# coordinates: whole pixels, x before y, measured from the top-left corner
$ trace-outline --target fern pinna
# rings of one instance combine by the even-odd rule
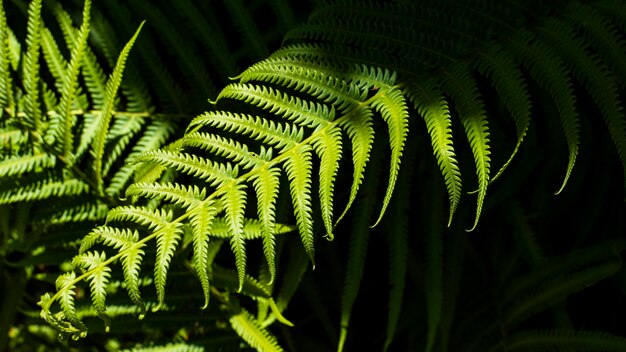
[[[326,239],[342,236],[333,230],[357,199],[376,140],[383,140],[387,147],[388,174],[381,200],[370,224],[379,224],[391,202],[407,143],[411,143],[409,126],[422,119],[449,196],[448,225],[452,223],[462,197],[461,168],[456,132],[464,133],[475,168],[477,207],[469,228],[476,230],[490,183],[503,174],[524,141],[531,122],[532,100],[528,85],[537,85],[546,90],[555,104],[569,152],[562,183],[553,187],[558,194],[571,176],[581,145],[577,84],[584,88],[596,103],[623,164],[626,168],[626,125],[619,93],[624,70],[623,50],[624,4],[607,0],[584,4],[573,2],[556,12],[535,13],[540,1],[512,7],[497,3],[461,5],[453,1],[381,4],[336,1],[314,12],[307,23],[287,33],[282,47],[266,59],[246,69],[216,95],[215,108],[193,119],[182,137],[168,146],[134,155],[129,164],[144,172],[126,191],[127,204],[109,210],[105,224],[94,229],[83,242],[73,262],[76,269],[58,277],[57,292],[41,297],[42,317],[66,335],[85,336],[86,328],[76,314],[75,287],[88,280],[93,304],[99,316],[108,321],[106,299],[115,261],[121,264],[125,285],[131,299],[144,313],[140,269],[153,239],[156,244],[153,280],[158,298],[153,312],[166,305],[166,285],[171,262],[187,237],[193,246],[191,264],[199,280],[206,306],[211,296],[229,304],[232,328],[254,347],[262,351],[281,348],[258,320],[211,284],[213,277],[209,252],[216,236],[215,224],[224,224],[237,273],[236,291],[245,292],[248,240],[247,223],[258,223],[270,286],[277,275],[277,202],[282,199],[281,186],[287,185],[297,231],[306,254],[315,267],[315,218],[319,215]],[[443,290],[441,244],[429,237],[427,295],[428,307],[428,349],[434,350],[436,336],[450,336],[455,305],[445,305],[455,290]],[[556,292],[544,287],[547,297],[530,295],[527,306],[510,307],[504,326],[510,330],[554,300],[616,273],[622,263],[618,259],[578,273],[566,283],[555,279]],[[516,141],[494,174],[492,160],[493,117],[483,93],[486,86],[493,87],[516,127]],[[478,350],[501,350],[509,347],[490,339],[497,330],[495,326],[472,338],[469,345]],[[516,334],[512,347],[532,343],[553,343],[561,332]],[[391,243],[398,258],[392,273],[394,286],[406,279],[400,243]],[[336,212],[337,179],[351,174],[345,205]],[[30,125],[37,126],[40,115],[33,92],[24,98]],[[289,324],[271,297],[260,297],[276,320]],[[34,66],[39,38],[33,33],[25,65]],[[598,337],[594,334],[563,332],[584,346]],[[347,331],[351,305],[347,297],[341,325]],[[623,349],[624,341],[614,336],[607,348],[615,350]],[[93,155],[102,158],[102,137],[95,138]],[[345,284],[348,298],[359,288],[359,280]],[[175,180],[167,183],[158,179],[164,172],[176,172]],[[388,341],[394,338],[396,322],[388,323]],[[391,305],[396,309],[403,296],[393,292]],[[359,272],[364,260],[354,260],[352,272]],[[461,262],[454,254],[450,271],[459,267]],[[75,94],[72,81],[68,80],[66,94]],[[365,242],[351,254],[364,255]],[[70,136],[59,122],[58,135]],[[35,76],[24,84],[36,87]],[[346,172],[341,160],[351,159]],[[398,314],[390,314],[389,320],[398,320]],[[536,15],[546,17],[534,24]],[[72,149],[59,146],[59,153]],[[458,14],[465,11],[473,15],[466,17]],[[96,171],[104,167],[96,161]],[[96,179],[99,190],[103,181]]]

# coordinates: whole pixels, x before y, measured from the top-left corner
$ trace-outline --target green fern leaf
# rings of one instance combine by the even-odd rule
[[[250,152],[249,151],[247,146],[236,141],[218,136],[219,135],[197,132],[183,136],[183,145],[199,148],[212,152],[219,156],[222,156],[229,159],[238,164],[242,167],[248,169],[258,167],[265,164],[266,160]]]
[[[242,309],[230,317],[230,323],[232,327],[240,337],[259,352],[284,351],[279,345],[275,337],[266,330],[260,327],[258,322],[246,310]]]
[[[188,131],[199,125],[207,125],[215,127],[225,131],[235,132],[244,135],[248,135],[253,138],[264,143],[268,143],[283,150],[286,150],[293,147],[298,143],[302,141],[303,133],[303,128],[292,127],[290,124],[282,124],[252,116],[227,112],[209,112],[196,118],[189,124]]]
[[[35,0],[30,3],[28,9],[27,37],[26,38],[27,47],[23,70],[24,77],[23,81],[26,97],[25,107],[26,117],[25,125],[39,132],[42,115],[39,99],[39,58],[41,42],[41,0]]]
[[[436,86],[432,83],[424,82],[423,84],[410,86],[407,93],[418,111],[425,121],[428,132],[429,132],[434,153],[445,181],[448,192],[449,202],[449,210],[448,225],[449,227],[460,200],[462,187],[461,176],[453,145],[452,134],[452,126],[449,108],[447,102]]]
[[[338,223],[346,214],[351,207],[356,198],[360,186],[363,181],[365,169],[371,153],[374,137],[373,121],[372,120],[373,114],[371,110],[367,108],[354,109],[347,120],[342,123],[342,127],[346,129],[348,135],[351,139],[352,145],[352,156],[354,169],[353,176],[353,182],[351,187],[349,199],[344,210],[337,220]]]
[[[11,111],[14,109],[14,100],[12,82],[10,70],[11,59],[10,38],[3,2],[0,0],[0,108],[4,110],[5,108]]]
[[[257,209],[258,215],[262,225],[263,248],[269,271],[270,277],[270,284],[273,282],[276,274],[275,249],[275,243],[276,225],[275,221],[276,203],[279,191],[279,184],[280,170],[277,168],[269,168],[271,169],[262,168],[258,172],[251,180],[256,191],[258,204]]]
[[[76,288],[73,282],[76,277],[75,272],[69,272],[59,276],[56,281],[56,285],[59,296],[59,302],[65,319],[66,319],[76,328],[80,331],[80,335],[84,337],[86,329],[85,325],[81,322],[76,314],[75,299],[76,293],[75,288]]]
[[[218,96],[217,100],[227,98],[240,100],[269,111],[271,113],[279,115],[284,118],[292,120],[298,125],[313,128],[321,128],[327,125],[334,117],[334,110],[324,105],[305,101],[297,97],[287,95],[271,88],[264,86],[259,86],[248,84],[230,84],[223,89]]]
[[[236,178],[238,173],[238,169],[237,165],[233,166],[226,164],[214,163],[207,159],[202,158],[192,154],[173,152],[161,149],[143,153],[134,159],[134,163],[145,162],[150,162],[174,168],[180,172],[206,180],[212,187],[220,184],[224,184]]]
[[[291,149],[285,164],[285,168],[290,184],[290,190],[296,221],[305,250],[315,268],[314,253],[314,242],[313,225],[311,203],[311,174],[312,164],[311,147],[307,145],[303,145],[296,148]]]
[[[445,77],[443,83],[444,88],[452,97],[456,104],[456,108],[459,113],[459,117],[463,125],[473,153],[478,181],[478,194],[476,214],[473,225],[468,231],[474,230],[478,223],[489,182],[490,156],[489,135],[487,122],[482,101],[479,96],[478,88],[476,82],[470,75],[468,68],[460,65],[445,72]]]
[[[90,284],[91,294],[93,305],[97,312],[99,317],[104,321],[106,331],[109,332],[110,320],[106,312],[106,306],[105,302],[106,298],[106,286],[108,285],[110,278],[111,268],[103,264],[106,260],[106,253],[91,252],[90,252],[76,256],[73,260],[74,264],[91,272],[90,273],[89,278]]]
[[[321,160],[319,174],[319,195],[322,217],[326,231],[327,238],[331,240],[334,238],[333,233],[333,223],[332,219],[333,211],[334,185],[339,166],[339,162],[341,158],[342,146],[341,129],[337,127],[329,129],[325,129],[316,135],[312,143],[315,150]]]
[[[594,55],[587,54],[587,45],[582,39],[575,37],[572,29],[560,20],[552,19],[542,27],[542,39],[554,49],[558,50],[566,60],[575,76],[586,86],[590,94],[600,109],[614,144],[620,157],[626,176],[626,119],[623,113],[623,107],[619,99],[617,84],[608,67]]]
[[[172,212],[161,209],[161,210],[156,209],[156,210],[138,206],[120,206],[110,210],[106,218],[106,222],[119,221],[130,221],[147,226],[151,229],[156,228],[164,228],[170,225],[169,221],[171,220]]]
[[[131,184],[126,190],[126,197],[143,197],[153,199],[157,199],[180,205],[186,208],[190,208],[197,205],[200,201],[206,198],[206,188],[201,189],[197,186],[191,186],[187,187],[183,185],[175,183],[151,183],[139,182]]]
[[[201,284],[205,299],[204,310],[208,305],[210,293],[209,290],[209,280],[208,273],[210,264],[207,260],[209,235],[213,221],[218,209],[213,202],[199,204],[195,207],[191,215],[190,220],[193,232],[193,246],[194,248],[192,262]]]
[[[238,184],[230,187],[225,193],[222,200],[224,206],[225,216],[227,222],[229,226],[230,244],[232,252],[234,252],[239,281],[238,293],[242,289],[245,273],[246,259],[245,244],[243,234],[244,215],[246,202],[246,187],[242,184]]]
[[[476,63],[479,72],[491,78],[493,84],[504,104],[511,114],[516,126],[517,134],[517,142],[511,155],[496,174],[490,181],[492,182],[498,179],[511,162],[517,153],[525,137],[529,127],[531,111],[531,103],[529,94],[521,72],[514,59],[509,52],[499,45],[493,45],[483,53]]]
[[[143,26],[144,22],[142,22],[139,27],[120,53],[115,67],[107,83],[107,88],[102,110],[97,123],[97,134],[92,143],[92,153],[94,160],[94,171],[99,192],[103,194],[103,180],[102,165],[106,135],[109,129],[110,122],[114,108],[114,104],[118,89],[121,83],[123,71],[125,67],[128,55]]]
[[[375,226],[381,221],[392,195],[400,166],[401,159],[408,132],[408,110],[405,99],[401,91],[397,88],[389,86],[381,88],[381,92],[376,95],[377,98],[373,100],[372,105],[375,109],[379,111],[388,126],[389,134],[389,139],[391,146],[390,174],[387,189],[379,216],[373,226]]]
[[[167,277],[167,274],[172,257],[182,234],[182,226],[178,223],[168,223],[163,227],[161,228],[156,240],[157,244],[156,258],[154,270],[154,282],[157,294],[158,305],[152,309],[153,313],[159,310],[164,306],[165,289]]]
[[[35,171],[33,172],[41,171],[41,169],[47,169],[54,168],[57,159],[53,156],[48,154],[35,154],[37,155],[19,156],[10,158],[0,161],[0,177],[13,176]]]

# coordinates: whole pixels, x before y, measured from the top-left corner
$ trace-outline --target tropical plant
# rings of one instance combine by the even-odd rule
[[[69,3],[37,0],[0,5],[0,148],[0,215],[2,270],[5,289],[0,320],[1,344],[14,350],[91,348],[95,350],[186,351],[242,349],[241,341],[258,351],[351,349],[450,351],[556,350],[626,351],[626,331],[618,330],[626,286],[620,253],[626,248],[623,198],[626,163],[626,122],[622,102],[626,77],[626,4],[619,0],[579,1],[339,1],[305,4],[277,0],[205,4],[143,0]],[[38,316],[64,337],[79,340],[55,342],[51,330]],[[461,204],[475,195],[475,207]],[[581,302],[592,302],[597,309],[587,310]],[[594,312],[612,309],[616,317]],[[462,180],[472,185],[465,197]],[[612,177],[618,164],[622,177]]]

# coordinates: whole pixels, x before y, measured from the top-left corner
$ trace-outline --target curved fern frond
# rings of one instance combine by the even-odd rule
[[[447,101],[439,91],[432,83],[425,82],[419,85],[412,85],[407,88],[407,93],[418,111],[425,121],[428,132],[430,134],[432,147],[448,190],[449,202],[449,213],[448,226],[450,226],[454,214],[456,210],[461,197],[462,182],[461,181],[461,174],[453,147],[451,117]]]
[[[476,215],[473,225],[468,231],[471,231],[476,228],[482,209],[489,181],[490,163],[490,146],[488,126],[482,101],[479,96],[478,88],[475,81],[470,76],[470,72],[467,67],[457,66],[446,72],[444,77],[443,84],[444,89],[451,95],[455,102],[459,117],[463,125],[473,153],[478,181],[478,191]]]
[[[240,310],[240,311],[232,315],[229,320],[232,327],[242,339],[259,352],[284,351],[278,344],[277,340],[267,330],[263,329],[250,313],[243,309]]]

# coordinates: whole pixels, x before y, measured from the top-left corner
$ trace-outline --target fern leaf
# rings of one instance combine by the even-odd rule
[[[432,83],[424,82],[423,84],[411,86],[408,92],[409,97],[424,120],[429,134],[430,134],[432,147],[448,190],[449,204],[449,210],[448,227],[450,226],[461,196],[462,183],[460,171],[453,146],[451,117],[447,101],[439,91]]]
[[[373,107],[380,112],[388,126],[389,134],[389,139],[391,146],[390,174],[387,189],[379,216],[373,226],[375,226],[381,221],[393,193],[394,187],[396,182],[403,150],[408,132],[408,110],[405,99],[402,93],[398,88],[390,87],[383,87],[377,97],[372,103]]]
[[[360,88],[355,84],[342,79],[336,76],[336,72],[319,68],[303,67],[303,62],[296,60],[286,58],[282,60],[273,56],[251,66],[237,77],[243,83],[247,83],[253,81],[259,81],[274,84],[280,84],[286,88],[295,90],[310,95],[327,103],[332,103],[339,111],[346,112],[355,107],[357,103],[365,98],[366,90]]]
[[[328,239],[332,240],[334,238],[333,233],[333,223],[332,219],[333,211],[334,186],[335,180],[339,167],[339,161],[341,158],[342,146],[341,129],[338,127],[330,129],[326,129],[317,134],[313,142],[313,146],[316,152],[319,156],[321,160],[319,174],[319,197],[322,216]]]
[[[342,124],[351,140],[352,144],[352,156],[354,169],[353,174],[353,182],[351,187],[349,199],[344,210],[337,220],[337,224],[343,218],[351,207],[357,196],[358,191],[364,177],[364,172],[370,156],[374,139],[374,132],[372,119],[373,115],[372,111],[367,108],[354,109],[348,119],[344,120]]]
[[[235,132],[243,135],[247,135],[264,143],[269,143],[278,148],[285,150],[293,147],[302,140],[303,134],[302,128],[293,127],[289,124],[282,124],[252,116],[227,112],[209,112],[195,118],[188,127],[188,131],[193,127],[200,125],[206,125],[215,127],[225,131]]]
[[[216,135],[206,133],[196,132],[183,136],[183,145],[200,148],[232,160],[240,165],[244,168],[249,169],[263,165],[267,161],[250,152],[247,146],[236,141]]]
[[[121,83],[123,71],[125,67],[128,55],[143,26],[144,22],[142,22],[137,30],[123,49],[119,56],[115,67],[107,83],[107,88],[102,110],[97,122],[98,132],[92,143],[92,153],[94,160],[94,171],[99,192],[103,194],[103,181],[102,164],[104,151],[105,139],[109,128],[110,122],[114,108],[114,104],[118,89]]]
[[[3,2],[0,0],[0,108],[6,108],[13,111],[14,103],[12,81],[10,73],[11,55],[9,31],[5,12]]]
[[[60,150],[62,155],[70,160],[74,158],[70,157],[73,150],[73,145],[74,138],[72,129],[77,120],[72,112],[72,110],[78,86],[78,80],[84,54],[86,49],[89,32],[91,5],[91,0],[85,0],[82,17],[82,24],[79,31],[77,39],[72,48],[70,59],[61,89],[61,99],[59,105],[59,117],[51,121],[50,129],[58,129],[57,143],[62,144]]]
[[[290,184],[290,190],[296,221],[305,250],[315,268],[314,253],[314,242],[313,225],[311,203],[311,174],[312,164],[311,147],[307,145],[303,145],[292,149],[285,163],[285,168]]]
[[[0,162],[0,177],[19,175],[29,172],[36,172],[42,170],[40,169],[54,168],[57,159],[53,156],[48,154],[37,154],[35,155],[21,156],[9,158]]]
[[[140,182],[138,183],[134,183],[126,189],[126,197],[132,197],[139,196],[152,199],[164,200],[171,203],[181,205],[182,207],[189,208],[196,205],[206,197],[206,188],[201,189],[197,186],[191,186],[187,187],[177,183],[150,183]]]
[[[156,239],[157,243],[156,260],[154,270],[154,282],[157,294],[158,305],[152,309],[153,313],[159,310],[164,306],[165,289],[167,277],[167,274],[171,260],[182,233],[182,229],[179,223],[167,223],[162,229]]]
[[[517,134],[517,142],[512,153],[508,159],[492,179],[491,182],[495,181],[501,175],[511,162],[517,153],[524,139],[529,127],[531,110],[531,103],[529,94],[521,72],[514,59],[504,48],[499,45],[493,45],[486,52],[482,54],[476,65],[479,71],[490,78],[501,99],[511,114],[516,126]]]
[[[230,84],[223,89],[218,96],[217,100],[227,98],[240,100],[259,107],[287,119],[293,120],[297,125],[301,125],[313,128],[321,128],[327,125],[334,117],[334,110],[322,104],[305,101],[297,97],[287,95],[277,90],[264,86],[260,86],[248,84]]]
[[[279,184],[280,170],[277,168],[269,168],[271,169],[262,168],[258,172],[251,180],[255,189],[257,196],[257,212],[262,225],[263,248],[269,271],[270,276],[269,280],[271,284],[274,280],[276,273],[275,250],[275,244],[276,225],[275,221],[276,203],[279,191]]]
[[[205,301],[203,308],[204,309],[208,306],[209,298],[209,280],[208,273],[209,269],[207,260],[209,235],[214,218],[217,212],[214,202],[209,204],[202,203],[195,207],[190,218],[190,222],[192,226],[193,234],[193,246],[194,248],[192,260],[195,271],[199,278],[204,295]]]
[[[260,327],[259,323],[255,320],[253,316],[242,308],[240,311],[232,315],[229,320],[232,327],[238,335],[252,347],[261,352],[284,351],[279,345],[275,337],[266,330]]]
[[[447,72],[443,83],[444,89],[453,97],[473,153],[478,181],[478,191],[476,215],[473,225],[468,231],[472,231],[476,228],[482,209],[489,181],[490,155],[489,135],[487,122],[482,101],[479,96],[478,88],[476,82],[470,75],[469,69],[460,65]]]
[[[106,288],[109,282],[111,273],[111,268],[103,263],[106,261],[106,257],[105,253],[89,252],[77,256],[73,259],[73,263],[78,266],[90,271],[89,279],[90,283],[91,294],[93,305],[97,312],[99,317],[104,321],[106,331],[109,332],[110,320],[106,312]]]
[[[542,29],[543,38],[548,44],[562,52],[575,76],[586,86],[593,99],[599,107],[619,156],[626,175],[626,118],[623,113],[623,107],[619,100],[617,85],[607,66],[594,55],[587,54],[586,45],[582,39],[574,37],[572,29],[561,21],[553,19],[547,22]]]
[[[75,272],[69,272],[59,276],[56,281],[56,285],[59,296],[60,294],[59,302],[65,319],[66,319],[75,327],[80,331],[80,335],[82,336],[86,335],[86,327],[79,319],[76,314],[75,299],[76,293],[73,281],[76,277]]]
[[[246,201],[246,188],[244,184],[239,184],[230,187],[225,193],[222,200],[224,206],[225,216],[227,222],[229,226],[230,244],[233,254],[234,252],[239,281],[238,293],[242,289],[245,273],[246,259],[245,244],[243,236],[243,230],[244,216]]]
[[[57,197],[73,195],[78,195],[86,193],[90,191],[89,185],[77,179],[72,179],[65,181],[61,181],[52,179],[34,183],[21,187],[17,187],[8,192],[3,192],[0,196],[0,204],[6,204],[24,201],[30,201],[34,200],[47,199],[51,197]]]
[[[252,240],[264,237],[264,226],[263,220],[244,218],[242,237],[246,240]],[[231,235],[229,231],[229,225],[227,221],[224,217],[216,217],[211,228],[211,238],[231,239]],[[275,235],[284,234],[296,230],[295,226],[277,223],[273,223],[273,234]]]
[[[135,163],[142,162],[149,162],[174,168],[180,172],[206,180],[212,186],[228,182],[237,177],[238,171],[237,165],[233,167],[229,164],[224,164],[214,163],[207,159],[202,158],[195,155],[184,153],[172,152],[160,149],[143,153],[133,160]]]
[[[116,221],[131,221],[143,225],[148,226],[148,228],[163,228],[168,226],[172,215],[171,211],[150,209],[138,206],[120,206],[110,210],[106,220],[107,222]]]
[[[42,115],[39,99],[39,58],[41,42],[41,0],[34,0],[29,4],[28,11],[27,36],[26,38],[27,48],[24,60],[23,72],[24,76],[23,82],[26,95],[25,108],[27,118],[25,125],[35,130],[40,130],[40,126]]]

